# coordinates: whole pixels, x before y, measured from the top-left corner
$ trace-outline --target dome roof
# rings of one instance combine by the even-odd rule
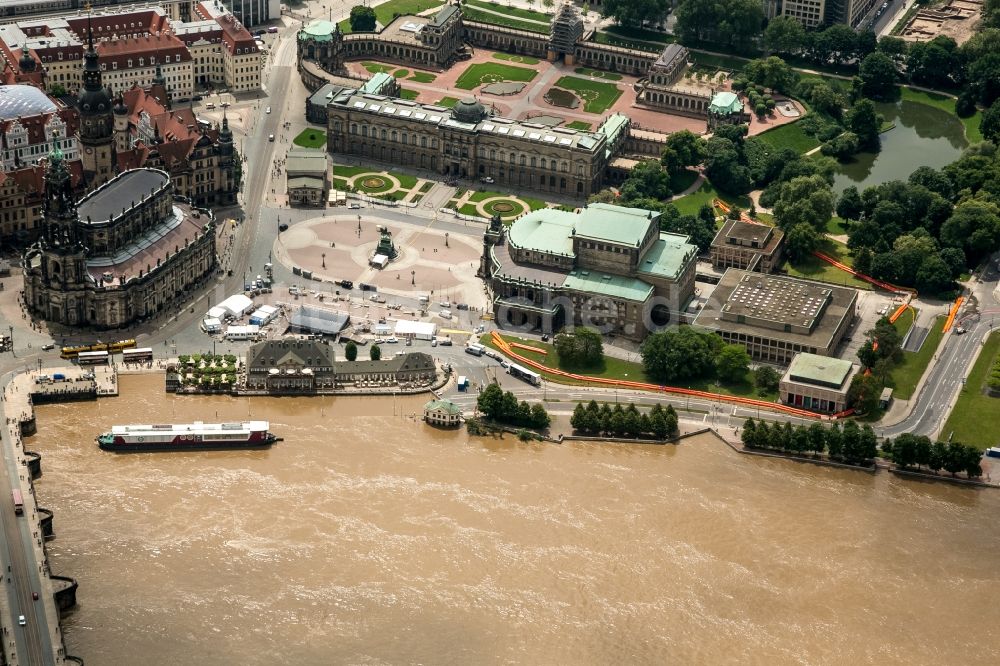
[[[22,73],[35,71],[37,63],[31,55],[27,47],[23,47],[21,57],[19,61],[19,68]]]
[[[112,106],[111,96],[106,89],[102,88],[98,90],[84,90],[80,95],[78,99],[78,107],[83,114],[94,114],[105,113],[111,110]]]
[[[0,86],[0,119],[6,120],[16,118],[20,116],[27,116],[55,112],[59,107],[42,91],[34,86],[17,84],[13,85]]]
[[[474,98],[466,98],[456,103],[453,108],[452,113],[454,119],[462,122],[475,124],[481,121],[488,115],[484,105]]]

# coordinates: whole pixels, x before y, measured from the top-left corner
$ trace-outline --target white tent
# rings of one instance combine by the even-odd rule
[[[248,297],[242,294],[235,294],[221,302],[218,307],[224,308],[230,314],[235,317],[241,317],[252,310],[254,306],[253,301]]]
[[[395,329],[395,335],[399,337],[412,337],[421,340],[432,340],[437,331],[437,325],[431,322],[424,322],[400,319],[396,322]]]
[[[220,320],[224,318],[228,313],[226,309],[220,306],[215,306],[210,308],[206,315],[208,319],[209,318]]]
[[[221,331],[221,323],[220,319],[213,317],[203,319],[202,328],[206,333],[217,333]]]
[[[277,310],[275,307],[267,305],[263,305],[252,313],[250,316],[249,323],[252,324],[262,326],[271,322],[277,315]]]
[[[260,327],[255,325],[249,325],[247,326],[229,326],[226,331],[225,335],[226,339],[233,340],[245,340],[256,339],[260,333]]]

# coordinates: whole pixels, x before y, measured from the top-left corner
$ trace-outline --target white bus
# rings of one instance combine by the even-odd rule
[[[92,352],[80,352],[77,356],[77,362],[81,365],[89,365],[106,364],[108,363],[109,355],[107,351],[96,351]]]
[[[122,354],[124,363],[145,363],[153,360],[153,348],[138,348],[136,349],[129,349],[123,350]]]
[[[521,379],[535,386],[539,386],[541,383],[541,378],[539,374],[515,363],[510,363],[507,372],[513,376]]]

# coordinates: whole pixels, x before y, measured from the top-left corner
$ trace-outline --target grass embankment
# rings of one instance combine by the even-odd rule
[[[557,351],[552,344],[518,338],[504,334],[503,338],[509,342],[517,342],[545,350],[545,355],[517,348],[513,349],[520,355],[550,367],[573,373],[608,379],[653,383],[658,383],[648,377],[641,363],[605,356],[600,365],[592,367],[561,367]],[[759,399],[771,401],[777,399],[777,392],[760,396],[752,383],[752,372],[748,372],[746,381],[732,385],[716,385],[714,379],[701,379],[676,382],[673,386],[734,396]],[[587,382],[539,371],[543,377],[554,382],[572,385],[595,385]],[[495,350],[500,351],[488,333],[480,336],[480,343]]]
[[[622,90],[612,83],[607,83],[585,79],[573,76],[564,76],[555,83],[555,87],[572,91],[584,101],[584,111],[589,113],[602,114],[614,104],[622,94]]]
[[[751,200],[745,196],[731,196],[720,193],[706,180],[696,192],[670,201],[682,215],[696,215],[703,204],[713,205],[713,201],[717,198],[731,206],[735,205],[745,210],[751,206]]]
[[[912,397],[919,381],[937,350],[944,336],[943,327],[946,317],[939,315],[934,321],[929,332],[920,349],[916,352],[903,352],[903,360],[893,368],[890,374],[890,385],[894,390],[893,394],[895,398],[907,400]],[[895,323],[899,324],[907,315],[904,315]]]
[[[495,52],[492,57],[500,60],[528,65],[536,65],[540,63],[539,59],[529,56]]]
[[[814,137],[807,135],[801,128],[799,122],[795,122],[774,128],[756,136],[761,140],[777,150],[787,147],[791,148],[801,155],[819,146],[820,142]]]
[[[537,70],[491,62],[474,64],[470,65],[458,78],[455,84],[456,88],[467,90],[471,90],[485,84],[502,81],[513,81],[530,82],[537,74]]]
[[[570,129],[574,129],[584,131],[592,131],[592,124],[582,121],[573,121],[566,124],[565,127]]]
[[[469,20],[538,33],[548,34],[550,30],[549,23],[541,23],[512,16],[503,16],[465,5],[462,11],[464,19]]]
[[[872,285],[812,255],[794,263],[788,261],[785,265],[788,275],[795,277],[801,277],[861,289],[871,290]],[[848,266],[852,266],[853,260],[846,245],[827,238],[823,240],[819,248],[820,251]]]
[[[959,394],[958,399],[942,431],[942,438],[948,438],[950,434],[953,440],[983,449],[995,445],[1000,439],[1000,398],[990,397],[986,392],[986,381],[994,361],[1000,351],[1000,332],[995,332],[990,335]]]
[[[963,123],[967,141],[971,144],[983,141],[983,137],[980,131],[980,126],[982,113],[979,109],[971,116],[967,118],[959,117],[956,112],[956,98],[943,94],[926,92],[903,86],[900,89],[901,99],[931,106],[942,110],[958,118]]]
[[[390,0],[375,7],[376,20],[383,28],[393,21],[397,15],[412,15],[433,8],[443,6],[443,0]],[[341,31],[345,33],[351,33],[350,20],[345,18],[339,24]]]
[[[435,105],[447,108],[452,108],[459,100],[453,97],[448,97],[446,96],[435,102]]]
[[[293,139],[293,143],[298,146],[313,149],[320,149],[326,146],[326,135],[324,131],[310,128],[303,131]]]

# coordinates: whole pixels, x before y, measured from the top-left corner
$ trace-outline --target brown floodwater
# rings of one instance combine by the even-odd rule
[[[78,605],[64,620],[67,647],[90,665],[169,664],[990,664],[1000,663],[1000,493],[739,455],[708,435],[675,446],[549,445],[469,438],[465,432],[435,430],[409,418],[424,399],[286,399],[180,398],[162,393],[162,376],[122,377],[122,398],[38,408],[39,430],[28,446],[43,453],[44,476],[36,483],[41,504],[54,510],[57,538],[48,545],[53,571],[79,579]],[[267,451],[116,455],[98,450],[93,437],[113,423],[243,419],[250,411],[286,440]]]

